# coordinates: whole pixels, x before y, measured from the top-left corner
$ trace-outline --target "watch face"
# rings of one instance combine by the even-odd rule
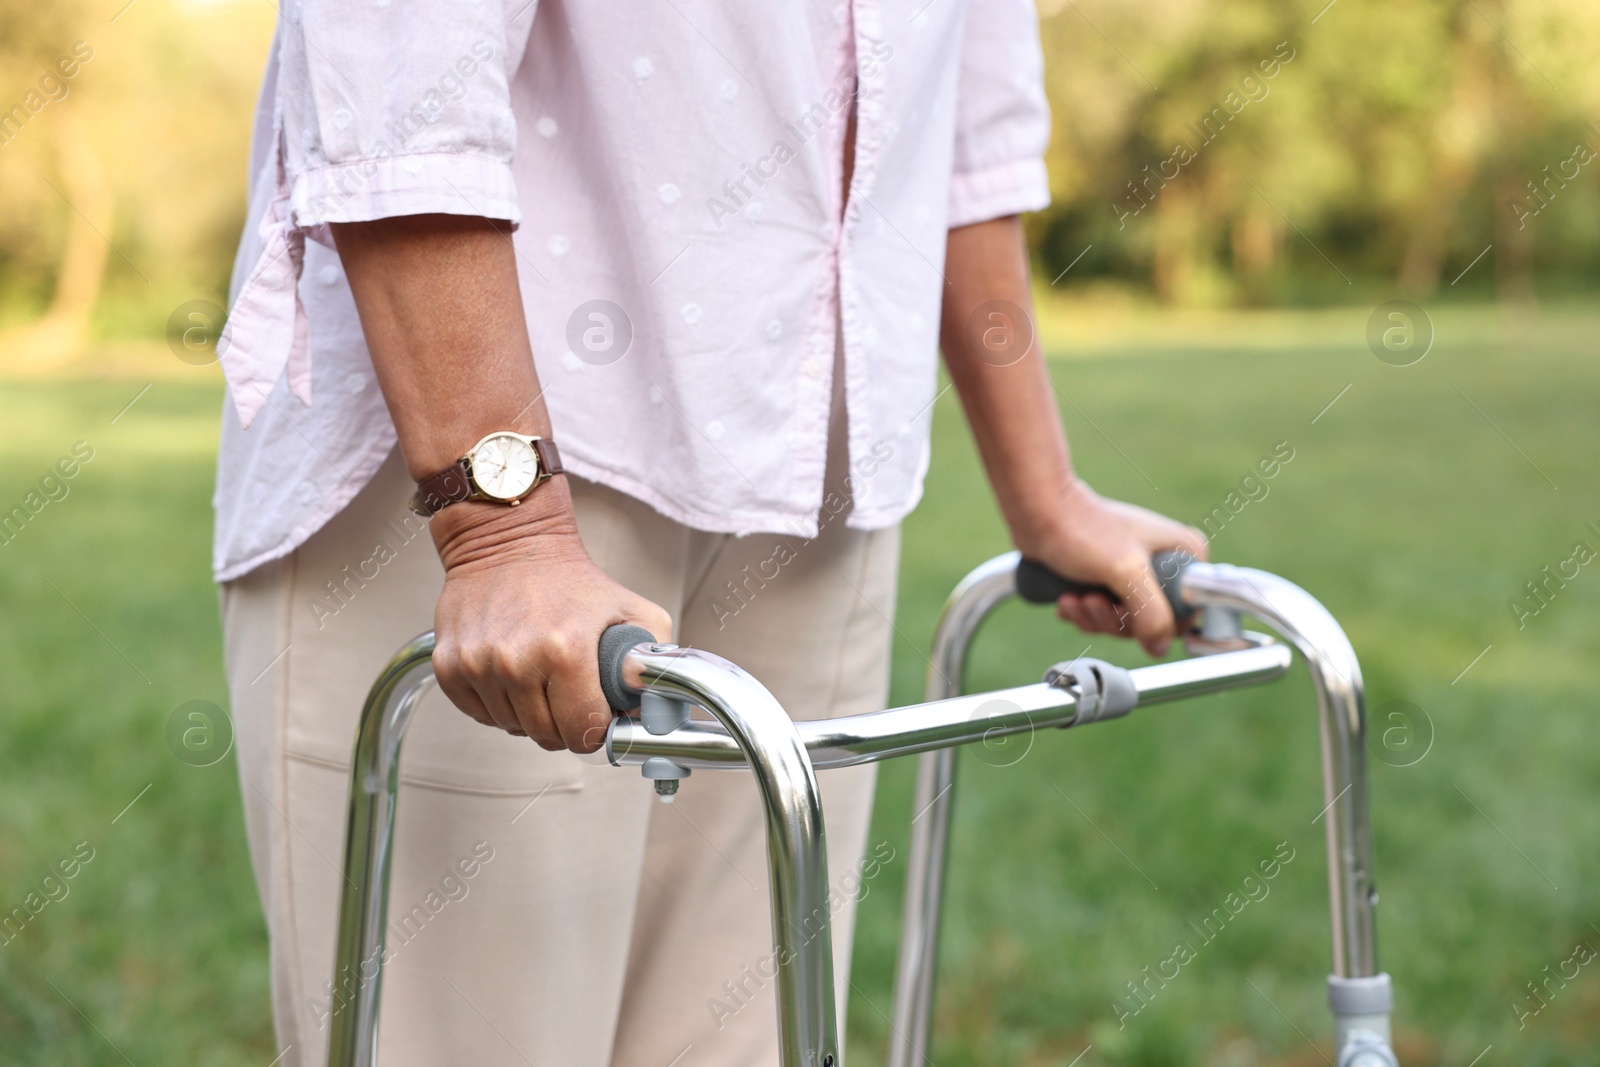
[[[519,499],[534,486],[538,472],[538,458],[531,445],[519,438],[508,434],[497,434],[487,438],[473,450],[471,463],[473,480],[481,492],[494,499],[506,501]]]

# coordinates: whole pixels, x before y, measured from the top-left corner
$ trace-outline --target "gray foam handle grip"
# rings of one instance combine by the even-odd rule
[[[1068,593],[1084,594],[1097,593],[1104,595],[1114,603],[1120,603],[1120,597],[1107,587],[1063,577],[1036,560],[1024,558],[1017,565],[1016,576],[1017,594],[1027,602],[1041,604],[1052,604],[1061,596]],[[1181,599],[1181,583],[1183,571],[1193,559],[1186,552],[1170,550],[1157,553],[1151,559],[1153,569],[1176,619],[1180,624],[1188,621],[1195,609]]]
[[[620,713],[639,707],[641,692],[626,685],[622,675],[623,660],[629,650],[641,643],[656,643],[657,638],[644,628],[630,624],[617,624],[609,627],[602,633],[598,645],[598,662],[601,686],[609,707]]]

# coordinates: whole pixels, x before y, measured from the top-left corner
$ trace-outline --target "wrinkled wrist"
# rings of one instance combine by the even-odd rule
[[[430,528],[438,554],[448,573],[521,560],[556,562],[566,559],[579,560],[586,556],[579,538],[569,490],[564,478],[558,477],[547,482],[516,506],[484,501],[464,501],[443,508],[431,518]]]

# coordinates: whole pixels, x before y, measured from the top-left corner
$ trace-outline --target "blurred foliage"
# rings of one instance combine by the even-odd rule
[[[1596,170],[1573,159],[1577,145],[1594,155],[1600,132],[1590,121],[1600,103],[1600,70],[1592,62],[1600,8],[1588,0],[1299,0],[1147,0],[1042,0],[1042,25],[1055,127],[1050,159],[1056,204],[1031,224],[1044,270],[1053,279],[1090,245],[1071,280],[1112,279],[1150,289],[1165,302],[1184,304],[1345,303],[1386,287],[1421,295],[1446,287],[1491,243],[1494,251],[1461,285],[1482,295],[1492,282],[1501,298],[1527,300],[1536,277],[1558,288],[1589,287],[1600,272],[1595,240],[1600,223]]]
[[[27,0],[0,0],[0,189],[0,326],[16,326],[44,316],[77,317],[97,339],[160,337],[169,310],[184,299],[224,294],[233,253],[243,221],[250,122],[275,15],[272,4],[188,0],[70,0],[40,4]],[[58,61],[86,55],[71,78],[61,78]],[[70,324],[50,341],[72,346],[80,339]]]
[[[1295,322],[1299,345],[1260,342],[1257,312],[1192,313],[1210,322],[1173,342],[1125,344],[1117,351],[1049,347],[1079,470],[1101,491],[1199,521],[1279,439],[1297,456],[1211,543],[1213,556],[1283,574],[1323,599],[1358,649],[1375,718],[1395,699],[1422,707],[1436,743],[1412,766],[1374,737],[1371,775],[1383,966],[1394,974],[1401,1063],[1414,1067],[1595,1067],[1600,1020],[1600,966],[1550,979],[1579,944],[1600,945],[1600,746],[1594,743],[1600,585],[1593,563],[1523,628],[1507,603],[1600,521],[1598,310],[1552,303],[1528,330],[1491,308],[1438,308],[1436,349],[1412,368],[1381,363],[1363,343],[1364,309],[1271,313]],[[207,550],[220,381],[137,378],[0,383],[0,507],[20,501],[77,438],[94,446],[95,460],[0,555],[0,915],[84,839],[99,857],[9,945],[0,945],[0,1067],[267,1067],[279,1054],[269,1020],[268,946],[244,835],[238,772],[231,757],[206,768],[175,760],[165,730],[187,701],[228,699]],[[1304,668],[1278,683],[1157,707],[1090,729],[1040,731],[1017,749],[973,745],[961,754],[931,1063],[944,1067],[1317,1067],[1332,1061],[1323,976],[1330,961],[1316,717]],[[934,623],[947,592],[973,564],[1011,547],[953,390],[933,404],[932,489],[905,526],[893,662],[895,705],[920,699]],[[857,933],[847,1063],[885,1063],[916,760],[884,764],[871,834],[896,854],[865,887]],[[967,680],[974,692],[1024,683],[1086,644],[1039,608],[1009,604],[979,634]],[[1125,1029],[1113,1005],[1283,840],[1300,858]],[[1098,640],[1089,654],[1141,665],[1135,649]],[[1523,1026],[1537,984],[1550,1002]],[[538,1067],[566,1064],[524,1049]]]
[[[1600,145],[1600,68],[1590,61],[1600,22],[1600,6],[1585,0],[1199,0],[1039,0],[1055,129],[1049,156],[1056,203],[1029,223],[1043,275],[1066,289],[1141,294],[1182,306],[1343,304],[1393,290],[1420,296],[1439,289],[1525,301],[1535,292],[1588,289],[1600,278],[1600,170],[1574,158]],[[167,311],[183,300],[222,295],[243,216],[250,119],[275,15],[274,5],[253,0],[0,0],[0,287],[0,329],[7,363],[59,362],[87,342],[159,337]],[[88,54],[71,78],[58,78],[58,62]],[[1456,287],[1450,284],[1491,243],[1491,252]]]

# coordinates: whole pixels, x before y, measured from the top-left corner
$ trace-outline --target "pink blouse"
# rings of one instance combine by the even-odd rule
[[[235,265],[230,318],[219,348],[231,399],[220,441],[214,571],[224,581],[294,549],[354,498],[396,444],[328,224],[430,212],[484,216],[510,223],[536,364],[568,470],[641,499],[668,517],[704,531],[815,533],[822,492],[836,331],[842,331],[854,527],[895,524],[918,502],[928,461],[945,238],[948,228],[1044,207],[1049,195],[1042,155],[1049,135],[1036,16],[1028,0],[884,0],[760,5],[694,0],[639,5],[558,0],[284,0],[257,113],[248,222]],[[853,178],[841,206],[844,133],[852,101],[858,110]]]

